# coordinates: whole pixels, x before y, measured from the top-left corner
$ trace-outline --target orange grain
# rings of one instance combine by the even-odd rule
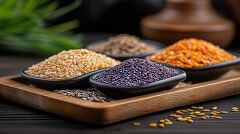
[[[162,51],[146,58],[150,60],[159,63],[167,64],[178,67],[190,68],[195,67],[201,67],[220,63],[231,60],[236,59],[236,56],[235,56],[216,46],[209,42],[203,40],[191,38],[189,39],[185,39],[181,40],[170,46],[166,48]]]

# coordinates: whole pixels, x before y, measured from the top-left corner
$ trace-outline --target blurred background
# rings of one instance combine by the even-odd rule
[[[45,56],[53,54],[66,49],[83,47],[93,40],[101,38],[101,37],[123,33],[131,34],[142,37],[142,35],[140,28],[141,20],[146,16],[157,13],[163,9],[166,2],[165,0],[0,0],[0,49],[1,55],[24,55]],[[240,23],[240,4],[239,0],[212,0],[211,2],[213,7],[216,11],[220,15],[233,22],[237,29]],[[229,47],[238,47],[239,45],[240,39],[238,38],[240,30],[236,29],[233,41],[232,39]]]

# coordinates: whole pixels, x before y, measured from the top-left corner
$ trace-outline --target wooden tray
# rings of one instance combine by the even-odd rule
[[[68,118],[85,122],[97,124],[108,124],[116,122],[138,116],[155,112],[180,106],[187,105],[210,100],[224,97],[240,93],[240,72],[236,71],[231,71],[222,78],[221,79],[190,85],[180,88],[175,88],[163,91],[135,97],[125,99],[117,100],[105,103],[97,103],[84,101],[79,99],[66,96],[30,86],[24,83],[19,76],[15,76],[3,77],[0,78],[0,97],[12,101],[31,107],[35,108]]]

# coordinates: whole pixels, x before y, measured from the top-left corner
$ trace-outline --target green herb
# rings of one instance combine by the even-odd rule
[[[81,48],[80,38],[74,36],[70,33],[68,31],[78,26],[79,22],[75,20],[68,22],[63,23],[52,26],[48,26],[47,22],[51,22],[71,11],[80,5],[80,1],[78,0],[75,1],[71,4],[61,8],[58,8],[58,1],[54,0],[0,0],[0,45],[1,49],[16,51],[21,52],[38,54],[45,55],[49,55],[54,54],[60,51],[75,48]]]

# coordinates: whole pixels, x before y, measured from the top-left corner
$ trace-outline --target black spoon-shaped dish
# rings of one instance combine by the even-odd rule
[[[178,67],[180,69],[184,70],[186,72],[187,76],[187,80],[190,81],[195,82],[199,82],[211,80],[219,78],[225,74],[232,69],[237,68],[240,63],[240,53],[238,53],[234,51],[227,51],[230,53],[236,56],[237,56],[237,58],[233,60],[224,62],[222,63],[212,65],[203,67],[188,68],[184,68]]]
[[[155,47],[156,49],[154,50],[143,54],[130,56],[120,56],[106,55],[108,56],[118,60],[122,61],[132,58],[144,58],[148,56],[152,55],[160,51],[165,47],[167,46],[163,44],[158,42],[147,40],[142,39],[141,41],[147,44],[147,45]],[[89,49],[95,46],[100,45],[105,42],[107,41],[105,40],[98,40],[100,41],[96,41],[88,45],[87,46],[88,50]]]
[[[63,80],[59,80],[45,79],[31,76],[26,73],[26,70],[23,70],[21,73],[22,78],[23,78],[30,84],[36,87],[42,88],[48,90],[64,89],[68,88],[66,89],[80,88],[78,87],[84,88],[82,87],[90,85],[87,83],[89,83],[88,81],[91,76],[104,70],[104,69],[100,70],[93,71],[89,73],[84,74],[74,78]]]
[[[178,75],[165,79],[161,80],[151,83],[143,85],[130,87],[120,86],[112,85],[96,81],[95,79],[101,72],[90,77],[89,81],[91,85],[95,87],[107,95],[113,98],[119,99],[120,98],[124,98],[139,95],[149,93],[156,91],[159,91],[170,88],[175,86],[186,79],[186,73],[183,71],[182,70],[171,67],[168,66],[168,67],[176,70],[179,72]]]

